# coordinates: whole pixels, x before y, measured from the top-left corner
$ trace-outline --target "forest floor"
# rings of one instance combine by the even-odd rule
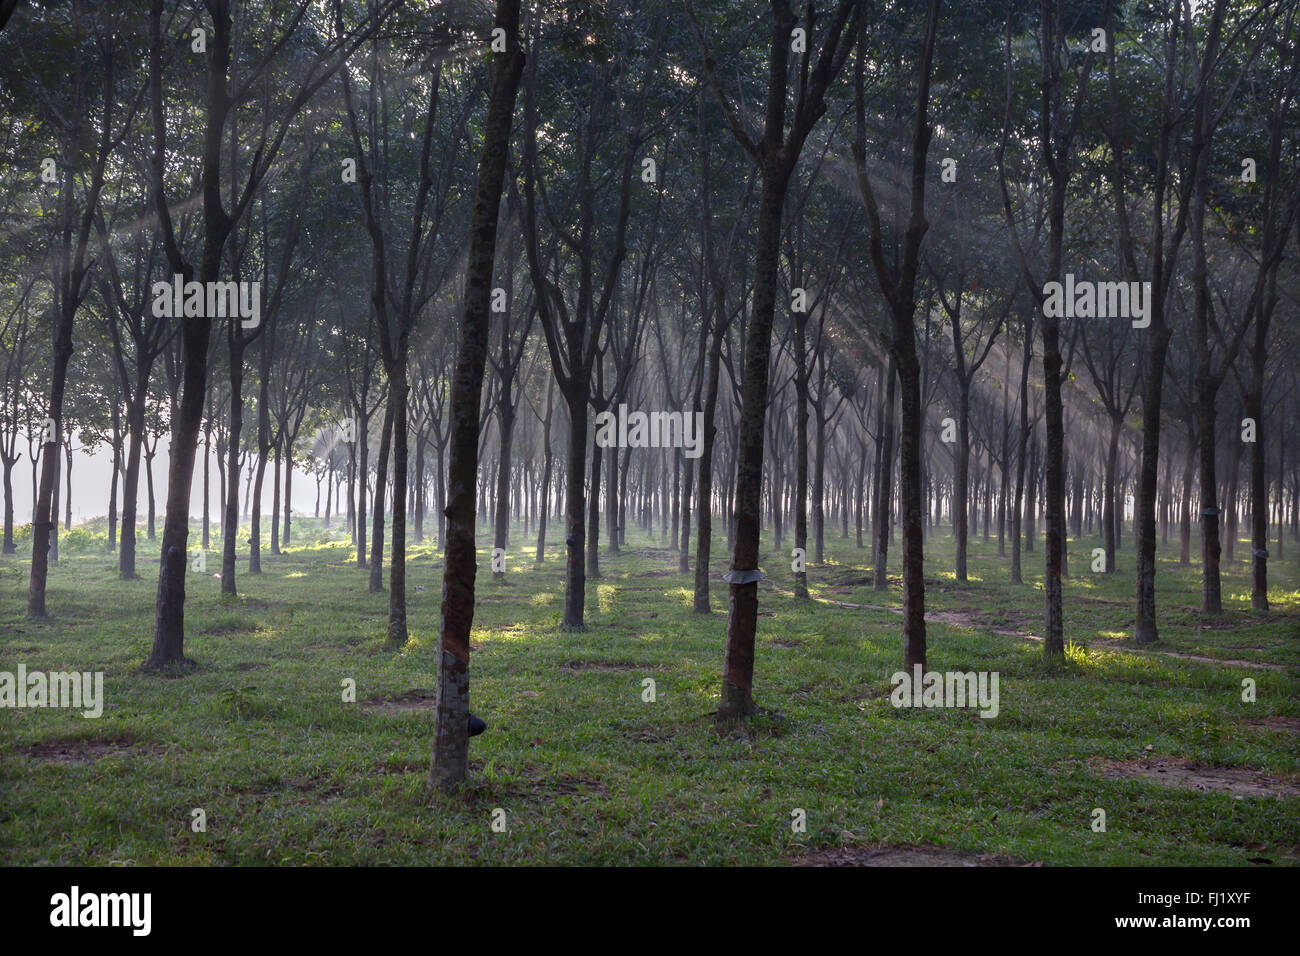
[[[506,580],[494,583],[482,549],[471,670],[471,704],[490,728],[471,742],[470,786],[456,799],[426,794],[441,582],[437,549],[414,545],[408,561],[410,643],[400,652],[384,652],[388,594],[371,594],[341,530],[295,518],[293,546],[251,577],[241,559],[238,600],[221,598],[219,540],[188,584],[186,653],[198,667],[183,678],[141,674],[152,636],[157,544],[140,540],[141,580],[121,582],[93,530],[64,535],[62,561],[50,571],[49,620],[26,619],[27,557],[0,557],[0,670],[103,671],[106,703],[98,720],[55,709],[0,710],[0,864],[908,864],[1296,864],[1300,852],[1300,545],[1270,563],[1272,614],[1250,611],[1246,542],[1224,569],[1224,618],[1201,619],[1199,556],[1180,568],[1175,539],[1162,548],[1157,587],[1161,642],[1146,650],[1128,642],[1134,584],[1131,538],[1113,576],[1089,573],[1093,537],[1071,542],[1074,574],[1066,584],[1066,662],[1052,667],[1042,661],[1042,550],[1024,555],[1026,584],[1012,587],[995,542],[972,536],[969,584],[955,583],[952,538],[945,527],[926,543],[929,670],[998,672],[999,714],[988,720],[973,709],[895,709],[890,676],[901,667],[899,545],[890,550],[891,589],[877,593],[868,582],[868,554],[828,527],[826,564],[808,564],[812,601],[795,601],[788,554],[768,554],[761,597],[754,695],[764,712],[730,733],[715,730],[725,628],[725,541],[715,541],[713,615],[691,613],[691,581],[658,536],[633,535],[620,555],[601,554],[602,578],[588,582],[587,631],[559,631],[564,569],[554,546],[540,567],[519,535],[508,551]],[[1256,702],[1242,702],[1244,679],[1256,682]],[[355,680],[356,704],[342,701],[345,679]],[[655,680],[655,701],[643,700],[645,678]],[[193,831],[198,808],[207,830]]]

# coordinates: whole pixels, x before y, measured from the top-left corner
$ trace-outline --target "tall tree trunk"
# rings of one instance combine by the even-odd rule
[[[193,472],[207,389],[207,359],[213,321],[209,317],[179,319],[184,359],[180,408],[173,427],[166,508],[160,558],[154,639],[147,666],[155,671],[184,664],[184,611],[189,513]],[[203,153],[202,193],[204,215],[202,253],[197,280],[205,284],[218,278],[224,245],[234,225],[222,207],[219,178],[221,148],[229,105],[228,79],[232,25],[229,4],[218,2],[211,4],[214,28],[208,42],[207,112]],[[155,142],[153,188],[159,213],[170,224],[170,216],[166,211],[162,168],[164,162],[161,93],[161,41],[158,35],[161,5],[155,0],[151,13],[151,72],[154,95]],[[174,267],[183,265],[176,250],[168,253]],[[185,281],[194,278],[188,266],[178,269]]]
[[[366,522],[367,516],[369,436],[368,432],[369,416],[361,413],[358,424],[358,433],[356,445],[359,449],[359,460],[356,473],[356,503],[354,519],[356,550],[356,563],[358,568],[365,568],[367,564],[367,539]],[[366,404],[364,394],[360,405]]]
[[[959,406],[957,468],[952,506],[956,544],[956,580],[963,583],[967,582],[967,552],[969,529],[968,501],[970,460],[969,429],[970,399],[968,380],[959,384]]]
[[[693,608],[696,613],[707,614],[711,612],[708,577],[711,554],[713,479],[713,459],[717,429],[715,425],[720,367],[721,336],[716,334],[709,353],[708,381],[704,411],[704,432],[697,466],[699,473],[696,540],[696,562],[694,584]],[[721,306],[715,308],[715,321],[722,321]]]
[[[854,498],[856,542],[857,549],[863,549],[864,510],[867,455],[863,453],[858,455],[858,468]],[[861,450],[865,452],[865,447]]]
[[[681,495],[681,459],[677,456],[672,456],[673,479],[670,497],[670,551],[679,551],[679,538],[680,520],[679,516]]]
[[[272,450],[273,457],[272,482],[272,505],[270,519],[271,530],[270,549],[273,555],[281,554],[280,543],[280,526],[279,522],[281,499],[281,486],[280,482],[282,461],[281,449],[283,442],[277,441]]]
[[[547,524],[550,508],[550,501],[553,461],[554,456],[550,440],[552,419],[554,382],[548,381],[546,414],[543,423],[542,439],[545,457],[542,481],[539,497],[538,518],[538,527],[535,562],[539,564],[544,562]]]
[[[1262,398],[1267,357],[1267,329],[1257,322],[1255,339],[1252,350],[1252,371],[1251,386],[1245,398],[1246,415],[1254,420],[1256,427],[1256,441],[1251,445],[1250,462],[1250,516],[1252,549],[1251,597],[1252,609],[1266,613],[1270,608],[1267,592],[1268,584],[1268,490]]]
[[[425,453],[427,442],[423,429],[417,434],[415,471],[414,518],[414,542],[423,544],[424,538],[423,526],[427,502],[426,457]],[[326,525],[328,528],[328,494],[327,497],[327,516]]]
[[[812,519],[816,563],[820,565],[825,562],[825,550],[824,546],[826,509],[825,504],[826,493],[825,484],[825,462],[826,440],[825,436],[826,422],[821,413],[821,405],[815,408],[816,414],[812,484]]]
[[[240,510],[239,490],[240,464],[239,451],[243,425],[243,346],[242,341],[231,343],[229,383],[231,387],[226,471],[228,475],[226,499],[224,503],[221,584],[222,595],[236,595],[236,567],[237,539]]]
[[[1241,441],[1234,441],[1229,476],[1229,488],[1226,500],[1227,510],[1225,521],[1225,530],[1224,555],[1225,561],[1231,564],[1234,559],[1235,544],[1239,531],[1239,480],[1242,445]]]
[[[156,501],[152,469],[152,462],[156,453],[156,438],[155,447],[147,453],[145,464],[147,492],[147,525],[146,532],[148,540],[153,541],[156,537]]]
[[[108,519],[108,536],[107,549],[110,554],[117,548],[118,490],[121,465],[121,424],[120,407],[115,397],[113,401],[112,418],[112,452],[111,463],[112,473],[110,484]]]
[[[597,579],[601,577],[599,562],[599,547],[600,493],[602,473],[603,450],[599,443],[593,443],[588,494],[586,573],[587,578]]]
[[[50,564],[57,564],[59,556],[59,528],[58,515],[60,503],[61,479],[61,471],[56,467],[54,478],[52,501],[52,514],[51,533],[49,541],[49,554],[48,559]]]
[[[283,504],[283,528],[281,540],[282,547],[287,549],[290,543],[291,529],[291,502],[293,467],[293,437],[286,439],[285,446],[286,450]]]
[[[468,255],[465,309],[451,398],[450,481],[439,659],[436,721],[428,786],[452,791],[464,781],[467,772],[469,684],[469,638],[473,618],[476,565],[475,534],[475,496],[479,432],[479,405],[487,351],[489,297],[493,269],[500,198],[508,152],[510,128],[524,57],[518,46],[519,0],[498,0],[495,22],[507,39],[507,52],[497,54],[493,63],[494,78],[485,127],[485,140],[479,168]]]
[[[371,547],[369,570],[369,592],[380,594],[383,590],[383,553],[386,491],[390,452],[392,442],[395,408],[392,395],[392,381],[382,426],[374,494],[372,498],[372,516]]]
[[[896,362],[891,354],[886,373],[885,395],[878,418],[878,459],[879,465],[876,498],[873,508],[874,550],[874,591],[884,591],[888,589],[887,565],[892,505],[892,485],[894,454],[895,418]]]
[[[926,635],[924,615],[923,508],[920,477],[922,421],[919,362],[916,353],[911,311],[903,318],[896,314],[893,349],[897,354],[902,416],[900,449],[903,552],[904,613],[905,617],[904,650],[904,670],[910,674],[919,666],[923,671],[926,665]],[[913,694],[920,689],[913,686]]]
[[[587,427],[587,399],[584,395],[565,396],[569,414],[569,432],[565,498],[566,520],[566,569],[565,602],[562,625],[565,630],[583,630],[584,600],[586,576],[584,553],[586,523],[585,474]]]
[[[210,424],[204,431],[203,487],[202,533],[201,546],[205,552],[210,546],[210,466],[211,444],[211,431]]]
[[[1191,504],[1194,470],[1194,453],[1196,446],[1194,431],[1189,431],[1184,457],[1180,527],[1180,551],[1179,564],[1185,566],[1190,564],[1191,514]]]
[[[630,451],[626,450],[628,454],[620,454],[620,450],[616,444],[610,447],[609,461],[608,490],[606,497],[605,517],[607,532],[607,548],[610,553],[618,553],[619,549],[618,508],[618,487],[620,468],[620,461],[626,458]]]
[[[752,307],[744,356],[741,418],[738,436],[739,449],[735,493],[735,537],[729,581],[729,608],[722,694],[717,716],[721,722],[749,715],[755,708],[752,693],[754,644],[757,622],[758,567],[761,527],[761,502],[765,411],[767,406],[770,345],[774,315],[782,213],[788,178],[777,155],[764,162],[762,190],[758,215],[757,247]],[[783,75],[786,38],[793,27],[793,23],[783,29],[779,23],[774,29],[773,61],[780,47]],[[784,92],[782,88],[782,114],[784,110]]]
[[[1217,468],[1214,444],[1216,412],[1214,387],[1203,381],[1198,389],[1200,489],[1201,521],[1202,525],[1203,591],[1202,613],[1214,616],[1223,614],[1220,574],[1220,560],[1221,552],[1219,514],[1217,494]]]
[[[1030,429],[1028,407],[1028,388],[1029,374],[1033,351],[1033,321],[1026,318],[1023,331],[1024,337],[1019,401],[1020,409],[1020,424],[1017,448],[1017,461],[1011,525],[1012,555],[1010,578],[1012,584],[1022,584],[1022,524],[1025,506],[1025,486]]]
[[[684,470],[684,478],[681,501],[681,520],[680,543],[678,566],[678,572],[683,574],[690,573],[689,555],[690,545],[691,505],[694,480],[694,471],[691,460],[682,454],[682,466]]]
[[[402,352],[390,372],[390,396],[393,412],[392,432],[393,450],[393,475],[391,563],[389,575],[389,623],[386,644],[387,649],[395,650],[405,645],[408,639],[406,603],[406,520],[409,441],[407,400],[409,389],[406,367],[407,356]]]
[[[9,458],[7,454],[0,454],[0,468],[3,472],[4,506],[4,521],[3,544],[0,548],[0,553],[7,554],[16,554],[16,544],[14,538],[14,517],[12,475],[13,466],[16,460]]]
[[[1112,417],[1105,466],[1103,497],[1103,514],[1102,521],[1105,556],[1105,572],[1109,574],[1115,572],[1115,557],[1119,534],[1116,511],[1117,490],[1116,485],[1116,471],[1119,437],[1123,422],[1121,418]]]
[[[626,546],[626,516],[628,492],[628,473],[631,460],[630,454],[623,456],[619,478],[618,508],[616,517],[618,530],[618,542],[620,546]]]
[[[250,499],[250,536],[249,575],[262,574],[261,559],[261,508],[264,479],[269,449],[265,449],[258,455],[253,486]]]
[[[41,461],[39,486],[33,523],[32,550],[27,613],[33,617],[47,617],[46,589],[52,542],[57,540],[57,531],[54,527],[54,519],[57,515],[54,488],[58,477],[64,393],[67,369],[72,352],[73,306],[69,303],[58,314],[55,325],[50,396],[47,406],[46,432]]]
[[[734,514],[735,532],[729,583],[729,611],[721,699],[717,713],[718,723],[725,724],[754,712],[752,685],[757,614],[764,437],[772,330],[774,319],[783,210],[788,184],[808,134],[825,109],[824,93],[858,38],[855,31],[843,32],[850,13],[861,13],[855,0],[842,0],[834,12],[816,68],[810,76],[811,49],[805,53],[792,130],[786,131],[788,72],[791,34],[798,22],[786,0],[773,0],[765,131],[760,146],[754,147],[735,119],[734,106],[727,109],[735,133],[759,164],[762,182],[758,212],[753,294],[743,360],[741,419],[738,427]],[[706,65],[717,96],[724,99],[707,55]]]
[[[796,314],[793,318],[794,323],[795,405],[795,482],[793,507],[795,548],[804,552],[806,565],[808,529],[808,428],[808,380],[806,334],[806,315]],[[806,570],[794,572],[794,594],[797,599],[808,599]],[[778,489],[774,503],[778,515],[781,509],[780,493]],[[774,469],[781,469],[780,453],[774,455]],[[778,535],[777,548],[781,548]]]

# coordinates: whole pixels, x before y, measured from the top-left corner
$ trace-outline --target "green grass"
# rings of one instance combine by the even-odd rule
[[[413,547],[408,566],[410,643],[399,653],[384,652],[388,595],[371,593],[341,534],[300,519],[288,554],[264,557],[265,574],[251,578],[240,561],[238,601],[219,594],[219,541],[188,585],[186,651],[198,668],[182,678],[140,674],[151,641],[158,546],[140,537],[141,581],[117,581],[114,560],[88,545],[67,549],[50,577],[48,621],[25,618],[26,556],[0,557],[0,670],[103,670],[107,704],[100,720],[49,710],[0,710],[0,864],[242,864],[607,863],[778,864],[812,850],[860,844],[930,845],[1054,864],[1243,864],[1263,856],[1281,864],[1299,856],[1300,798],[1236,797],[1100,776],[1096,761],[1157,757],[1254,770],[1294,785],[1298,771],[1295,733],[1259,725],[1266,716],[1300,717],[1300,567],[1293,557],[1271,563],[1273,614],[1250,612],[1246,564],[1224,565],[1225,618],[1207,627],[1199,614],[1199,568],[1162,560],[1158,582],[1162,651],[1283,665],[1282,669],[1246,668],[1133,652],[1124,638],[1132,620],[1132,548],[1121,550],[1115,576],[1087,572],[1091,539],[1070,543],[1076,570],[1066,587],[1067,639],[1075,644],[1065,665],[1046,666],[1040,644],[988,629],[1042,633],[1042,551],[1025,555],[1026,585],[1011,586],[995,543],[971,537],[970,585],[956,584],[947,528],[927,543],[927,608],[958,616],[929,626],[930,669],[999,671],[1000,715],[985,721],[970,710],[896,710],[889,704],[890,675],[901,666],[901,619],[891,611],[834,607],[827,600],[898,608],[898,584],[884,594],[862,584],[868,555],[828,528],[828,562],[808,567],[814,601],[795,602],[788,555],[768,555],[756,654],[755,699],[774,712],[728,734],[714,729],[725,629],[725,585],[715,584],[711,617],[691,613],[691,582],[659,539],[636,535],[621,556],[601,555],[603,578],[588,583],[588,631],[559,631],[564,575],[556,548],[540,568],[520,534],[509,549],[507,583],[493,583],[482,549],[471,676],[472,706],[491,726],[471,743],[471,785],[456,799],[426,793],[432,710],[392,713],[342,701],[341,681],[353,678],[360,702],[434,687],[441,564],[435,548]],[[32,745],[87,740],[121,746],[79,764],[31,756]],[[792,809],[807,810],[807,833],[791,833]],[[1105,808],[1109,832],[1091,832],[1091,813]],[[1257,703],[1240,700],[1245,677],[1257,681]],[[191,832],[192,809],[204,809],[208,831]],[[715,576],[726,568],[725,542],[715,543]],[[656,681],[657,701],[642,702],[643,679]],[[506,832],[490,827],[494,808],[506,810]]]

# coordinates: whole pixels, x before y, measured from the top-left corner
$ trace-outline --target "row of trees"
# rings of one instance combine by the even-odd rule
[[[313,475],[327,515],[343,516],[372,591],[389,593],[388,647],[406,643],[406,544],[432,533],[446,553],[435,783],[463,778],[477,524],[503,549],[522,527],[543,561],[550,519],[564,515],[566,628],[584,627],[586,583],[633,524],[665,536],[695,583],[694,609],[710,613],[715,516],[730,548],[721,720],[750,714],[763,534],[783,557],[794,547],[798,597],[824,558],[828,525],[870,550],[874,584],[883,590],[895,528],[902,543],[905,665],[926,663],[923,545],[938,522],[952,525],[958,581],[966,581],[970,534],[996,535],[1015,583],[1042,530],[1047,655],[1061,655],[1068,536],[1098,532],[1110,574],[1130,520],[1137,565],[1134,637],[1156,640],[1155,548],[1179,524],[1183,562],[1199,523],[1205,614],[1221,613],[1220,555],[1249,523],[1253,606],[1267,610],[1269,545],[1297,532],[1300,463],[1287,446],[1300,420],[1293,350],[1297,280],[1297,4],[1114,0],[902,5],[853,0],[801,7],[772,0],[764,17],[724,0],[545,7],[440,5],[142,0],[24,4],[0,35],[5,176],[0,182],[3,408],[0,412],[6,551],[14,550],[12,471],[25,455],[34,481],[29,614],[44,615],[61,492],[69,524],[74,440],[113,457],[108,533],[123,578],[134,578],[142,461],[153,528],[152,460],[164,438],[169,456],[151,667],[182,666],[192,484],[202,447],[202,547],[220,525],[222,592],[236,594],[244,546],[249,574],[261,572],[265,499],[272,554],[290,541],[294,473]],[[257,313],[167,315],[153,284],[256,283]],[[674,448],[596,441],[601,416],[623,409],[680,414]],[[1136,315],[1061,314],[1048,304],[1049,283],[1124,282]]]

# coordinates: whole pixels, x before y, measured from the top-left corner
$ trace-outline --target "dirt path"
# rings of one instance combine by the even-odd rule
[[[1285,665],[1250,661],[1241,659],[1225,659],[1165,650],[1139,650],[1134,648],[1099,645],[1100,649],[1138,656],[1156,655],[1217,665],[1285,671]],[[950,611],[933,611],[926,614],[926,621],[953,626],[981,628],[999,635],[1039,642],[1044,641],[1041,636],[985,623],[968,614]],[[862,604],[825,599],[816,599],[821,603],[846,608],[889,612],[902,617],[903,609],[885,606]]]
[[[1209,792],[1228,793],[1239,799],[1246,797],[1272,797],[1279,798],[1300,796],[1300,789],[1292,783],[1266,775],[1252,768],[1202,766],[1197,763],[1177,758],[1155,759],[1150,758],[1122,761],[1094,758],[1093,763],[1102,776],[1113,779],[1136,778],[1163,786]]]
[[[893,846],[882,844],[854,845],[815,851],[805,851],[791,858],[793,866],[810,867],[1036,867],[1043,865],[1038,862],[1020,863],[1008,857],[991,854],[978,854],[930,846]]]

